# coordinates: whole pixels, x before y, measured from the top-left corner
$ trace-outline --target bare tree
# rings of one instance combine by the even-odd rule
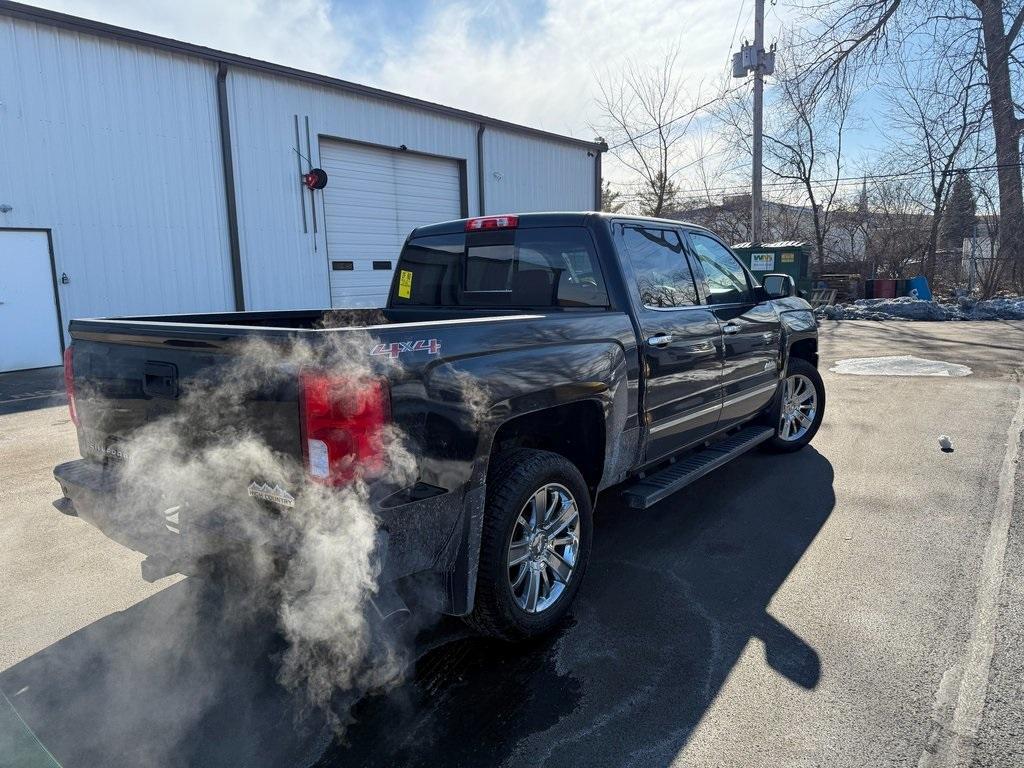
[[[830,251],[834,259],[843,263],[844,271],[855,272],[870,277],[871,273],[867,263],[869,216],[866,194],[857,199],[842,199],[834,207],[831,215],[830,238]]]
[[[942,215],[951,189],[956,166],[975,162],[980,157],[980,146],[976,140],[985,116],[984,84],[979,76],[981,68],[981,51],[977,48],[975,57],[950,68],[945,61],[928,67],[917,66],[912,69],[902,62],[898,62],[885,82],[886,99],[889,105],[891,156],[890,169],[903,168],[910,174],[923,173],[927,181],[927,199],[921,203],[931,216],[923,272],[934,281]]]
[[[750,194],[718,196],[699,194],[681,201],[681,209],[673,216],[710,229],[730,243],[744,242],[750,240]]]
[[[867,260],[865,274],[870,277],[883,277],[896,278],[905,277],[912,268],[922,262],[928,249],[930,224],[920,202],[925,186],[921,177],[893,177],[879,172],[868,190],[868,204],[870,211],[868,230],[869,244],[866,250]]]
[[[978,213],[974,239],[976,248],[973,260],[973,265],[969,264],[968,269],[974,269],[977,281],[975,287],[983,298],[989,298],[999,290],[1011,265],[1006,251],[997,247],[1001,239],[1000,226],[999,205],[996,192],[998,185],[995,175],[990,173],[976,181],[975,188],[977,193]]]
[[[601,117],[599,123],[592,127],[608,139],[611,154],[638,177],[638,190],[632,195],[641,214],[662,216],[678,207],[678,186],[675,177],[680,169],[685,148],[684,139],[698,111],[692,110],[677,68],[678,48],[671,48],[656,66],[644,66],[634,61],[629,61],[620,73],[607,75],[599,84],[600,94],[597,104]]]
[[[777,82],[773,89],[777,92],[770,120],[765,128],[765,166],[770,175],[778,179],[791,181],[800,187],[810,208],[819,274],[825,271],[826,249],[832,211],[838,201],[839,183],[842,177],[843,137],[853,101],[853,91],[850,79],[845,72],[831,80],[829,89],[815,90],[795,67],[780,68]]]
[[[723,131],[716,120],[704,120],[693,125],[687,137],[688,154],[693,158],[685,164],[687,188],[679,193],[680,209],[669,217],[684,219],[711,229],[729,242],[734,243],[749,241],[751,232],[750,193],[742,191],[749,182],[750,159],[746,148],[739,145],[729,131]],[[769,231],[766,216],[765,233]]]
[[[923,32],[954,45],[934,46],[949,66],[963,53],[960,43],[970,45],[979,37],[984,55],[984,69],[997,171],[1001,261],[1008,261],[1019,288],[1024,288],[1024,190],[1021,173],[1020,140],[1024,127],[1013,93],[1013,70],[1019,74],[1022,64],[1016,53],[1024,21],[1024,5],[1018,0],[806,0],[804,26],[807,31],[804,50],[808,52],[808,78],[816,89],[838,76],[853,61],[875,64],[890,63],[893,54],[900,56],[907,45]]]

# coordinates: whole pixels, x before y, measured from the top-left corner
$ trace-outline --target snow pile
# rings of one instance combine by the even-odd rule
[[[1016,297],[1012,298],[1002,298],[979,301],[964,298],[960,299],[962,309],[965,315],[964,319],[977,320],[1015,320],[1024,319],[1024,297]]]
[[[973,372],[969,366],[942,361],[926,359],[908,355],[845,359],[839,360],[829,370],[835,373],[852,375],[919,376],[960,377],[969,375]]]
[[[921,300],[910,297],[857,300],[852,303],[820,307],[814,311],[819,318],[838,320],[919,320],[934,321],[957,320],[1024,320],[1024,297],[978,300],[962,297],[954,302],[945,303]]]

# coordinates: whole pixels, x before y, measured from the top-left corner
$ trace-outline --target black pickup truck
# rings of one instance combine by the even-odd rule
[[[329,371],[282,361],[283,370],[225,410],[242,433],[297,469],[288,476],[219,478],[215,506],[253,504],[294,515],[312,488],[339,489],[362,482],[377,532],[381,583],[389,586],[414,577],[437,583],[442,612],[464,617],[480,631],[517,639],[548,630],[564,615],[583,579],[592,543],[592,510],[600,493],[615,485],[631,508],[644,509],[755,446],[786,453],[807,445],[820,426],[826,397],[819,374],[815,318],[787,275],[766,275],[760,285],[719,237],[703,228],[675,221],[593,213],[531,213],[473,218],[421,227],[410,233],[401,253],[385,309],[281,311],[72,320],[64,368],[70,406],[83,458],[54,469],[68,508],[117,538],[125,517],[111,512],[135,432],[164,418],[190,425],[182,408],[190,390],[210,386],[254,338],[265,360],[277,346],[344,349],[344,361],[373,373],[354,392],[331,384],[347,371],[335,361]],[[415,467],[398,479],[380,470],[383,429],[400,434]],[[164,514],[168,535],[181,535],[186,523],[176,512]],[[205,532],[216,529],[192,503],[189,516]],[[175,491],[153,477],[153,492],[173,503]],[[400,592],[383,586],[375,599],[393,606]]]

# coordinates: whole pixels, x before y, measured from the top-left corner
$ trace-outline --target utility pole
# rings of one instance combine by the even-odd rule
[[[975,279],[977,271],[976,259],[977,251],[977,242],[978,226],[976,220],[972,230],[968,280],[968,295],[972,295],[975,287]]]
[[[755,23],[753,46],[745,42],[740,51],[733,55],[733,76],[737,78],[745,78],[749,72],[754,72],[753,107],[753,148],[751,208],[751,242],[761,243],[763,224],[762,195],[762,143],[764,75],[774,73],[774,45],[771,51],[764,51],[764,0],[755,0],[754,24]]]
[[[764,78],[762,60],[764,52],[763,30],[764,18],[764,0],[755,0],[754,30],[754,46],[756,61],[754,72],[753,103],[753,156],[752,179],[752,242],[760,244],[762,240],[763,213],[762,204],[762,167],[763,94]]]

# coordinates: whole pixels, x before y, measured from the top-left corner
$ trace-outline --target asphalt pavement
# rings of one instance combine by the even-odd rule
[[[0,376],[0,519],[5,540],[0,552],[0,692],[0,762],[21,765],[145,765],[703,766],[1024,765],[1024,497],[1020,454],[1024,323],[880,323],[841,321],[822,324],[820,352],[829,401],[822,428],[809,449],[786,456],[751,453],[645,512],[630,511],[610,491],[598,501],[592,562],[571,617],[553,636],[516,647],[468,636],[454,620],[426,629],[416,642],[422,652],[405,685],[357,703],[343,741],[333,741],[321,718],[273,682],[280,642],[259,616],[231,616],[229,589],[175,576],[150,585],[139,577],[139,556],[51,506],[59,494],[49,469],[77,452],[67,415],[38,380]],[[828,371],[838,359],[908,355],[969,366],[973,373],[962,378],[841,375]],[[940,450],[938,435],[951,436],[953,452]]]

